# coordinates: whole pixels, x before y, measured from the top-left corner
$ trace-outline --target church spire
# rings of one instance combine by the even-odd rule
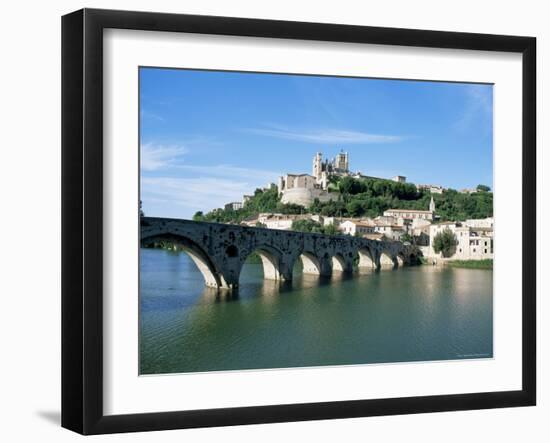
[[[431,198],[429,207],[429,211],[433,212],[431,213],[435,212],[435,203],[432,195]]]

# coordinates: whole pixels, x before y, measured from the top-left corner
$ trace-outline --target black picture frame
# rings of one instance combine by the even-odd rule
[[[62,426],[82,434],[94,434],[293,421],[524,406],[536,405],[536,58],[536,38],[526,37],[401,29],[207,16],[83,9],[64,16],[62,20]],[[103,108],[103,30],[109,28],[325,41],[522,53],[523,76],[522,119],[523,246],[522,279],[522,389],[516,391],[492,392],[298,404],[290,404],[106,416],[103,412],[103,303],[102,299],[103,237],[103,173],[102,168]]]

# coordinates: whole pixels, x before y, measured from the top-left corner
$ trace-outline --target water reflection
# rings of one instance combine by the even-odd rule
[[[158,250],[142,250],[140,280],[140,368],[142,373],[159,373],[371,363],[465,358],[465,355],[492,356],[492,271],[485,271],[431,267],[406,267],[398,270],[362,271],[354,274],[338,273],[329,278],[302,273],[298,268],[292,281],[263,280],[261,264],[246,264],[241,276],[240,288],[236,291],[220,291],[205,287],[201,276],[184,253],[176,254]]]

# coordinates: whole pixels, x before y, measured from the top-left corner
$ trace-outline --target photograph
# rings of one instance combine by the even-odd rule
[[[139,118],[140,194],[135,213],[140,225],[139,264],[139,375],[146,375],[460,360],[493,358],[493,271],[494,249],[493,184],[493,84],[252,72],[241,72],[140,66],[139,71]]]

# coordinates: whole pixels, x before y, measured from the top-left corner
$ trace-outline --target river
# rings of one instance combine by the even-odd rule
[[[405,267],[393,270],[369,271],[348,276],[336,275],[329,280],[303,274],[297,268],[292,283],[280,283],[264,280],[260,263],[246,263],[242,271],[238,293],[232,295],[205,288],[202,276],[186,253],[152,249],[140,249],[140,374],[151,374],[377,363],[423,361],[493,357],[492,271],[428,266]]]

